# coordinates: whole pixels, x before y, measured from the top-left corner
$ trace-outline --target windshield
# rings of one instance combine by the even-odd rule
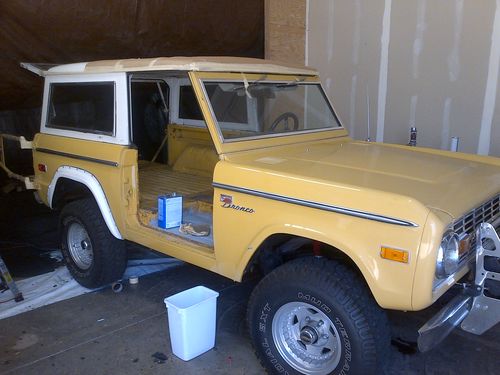
[[[295,132],[314,131],[332,129],[341,127],[319,83],[283,82],[270,82],[204,81],[203,84],[222,135],[225,140],[230,140],[290,134]]]

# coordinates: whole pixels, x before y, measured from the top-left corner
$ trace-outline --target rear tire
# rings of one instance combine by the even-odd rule
[[[269,373],[286,374],[377,374],[382,372],[384,363],[390,348],[390,330],[385,312],[379,307],[358,275],[342,264],[321,258],[302,258],[287,263],[271,272],[257,285],[250,298],[247,315],[249,329],[257,356]]]
[[[110,232],[94,199],[84,199],[71,202],[64,206],[61,212],[60,220],[62,253],[66,264],[71,274],[78,283],[87,288],[95,288],[103,286],[120,279],[126,267],[127,257],[124,241],[116,239]]]

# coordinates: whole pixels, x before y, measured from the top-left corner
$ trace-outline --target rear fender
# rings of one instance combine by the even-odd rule
[[[53,198],[59,178],[66,178],[78,182],[84,185],[89,189],[96,201],[107,226],[114,237],[118,239],[123,239],[114,219],[106,197],[101,185],[95,176],[87,171],[78,168],[67,166],[60,166],[57,170],[48,188],[47,199],[50,207],[53,208]]]

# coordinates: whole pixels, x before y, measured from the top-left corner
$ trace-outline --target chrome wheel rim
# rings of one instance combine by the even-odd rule
[[[280,307],[274,316],[272,322],[272,336],[277,349],[285,361],[296,370],[305,374],[327,374],[333,371],[339,364],[342,352],[340,336],[333,322],[319,309],[309,304],[300,302],[290,302]]]
[[[82,224],[76,222],[72,222],[68,228],[67,233],[67,244],[70,255],[72,259],[79,268],[83,270],[87,270],[91,267],[93,259],[93,249],[91,241],[87,232]]]

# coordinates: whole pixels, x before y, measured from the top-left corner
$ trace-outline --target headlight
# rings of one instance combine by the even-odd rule
[[[452,231],[447,231],[444,235],[439,248],[438,253],[436,267],[436,277],[440,279],[444,278],[450,275],[456,271],[458,266],[459,260],[459,238],[457,234]]]

